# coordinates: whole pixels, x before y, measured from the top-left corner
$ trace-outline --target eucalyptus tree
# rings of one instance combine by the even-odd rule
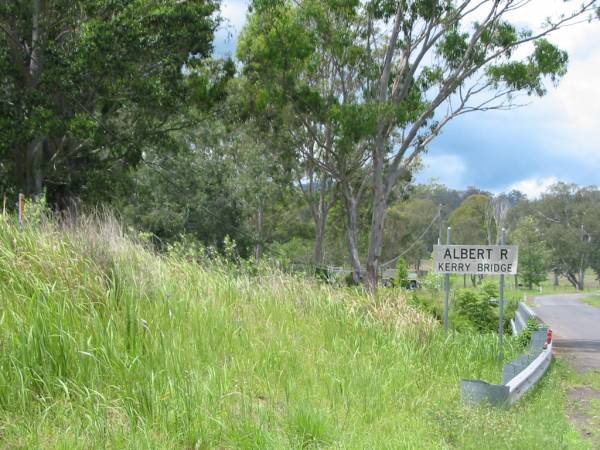
[[[467,113],[516,107],[518,94],[545,95],[545,79],[556,82],[566,73],[568,55],[547,40],[548,35],[562,27],[576,23],[595,12],[596,0],[588,0],[575,5],[556,18],[538,18],[543,23],[537,30],[518,26],[518,12],[528,5],[544,7],[544,0],[372,0],[254,0],[254,11],[242,42],[242,54],[249,70],[270,75],[268,89],[283,93],[279,98],[297,110],[308,109],[320,129],[329,130],[332,148],[324,151],[329,160],[317,162],[339,182],[347,204],[348,222],[351,230],[356,203],[369,194],[372,214],[370,222],[366,285],[371,291],[375,290],[383,243],[385,219],[391,193],[398,182],[412,172],[430,143],[450,121]],[[350,253],[356,252],[349,232]]]
[[[516,227],[511,234],[511,240],[519,246],[519,276],[529,289],[532,289],[534,285],[538,286],[547,279],[549,264],[549,251],[543,237],[536,219],[531,216],[526,216],[521,218]]]
[[[469,196],[449,215],[448,222],[452,229],[452,242],[458,244],[491,245],[494,239],[493,231],[492,198],[485,194],[474,194]],[[484,277],[471,274],[470,279],[475,288],[478,278],[480,281]],[[466,286],[466,273],[463,277],[464,288]]]
[[[183,105],[208,90],[206,77],[195,75],[211,52],[214,32],[218,22],[218,0],[194,0],[183,2],[156,0],[124,0],[114,1],[92,0],[15,0],[0,2],[0,82],[2,121],[0,140],[5,156],[10,152],[12,161],[4,161],[15,184],[27,194],[38,195],[45,189],[52,202],[60,203],[69,195],[91,197],[95,200],[114,189],[116,181],[139,163],[144,146],[162,141],[167,145],[170,131],[183,125],[172,120]]]
[[[574,184],[558,183],[549,188],[534,206],[538,226],[542,236],[550,252],[550,264],[553,271],[564,276],[576,289],[583,290],[585,286],[585,272],[590,266],[598,270],[597,257],[600,252],[600,191],[595,187],[579,187]]]
[[[582,15],[593,11],[594,1],[588,1],[555,20],[549,19],[540,30],[522,29],[511,22],[513,13],[528,4],[536,4],[535,0],[455,1],[423,1],[376,2],[387,7],[367,13],[367,41],[371,46],[377,76],[367,99],[381,109],[371,150],[373,205],[369,251],[367,259],[368,284],[374,288],[382,245],[383,228],[389,195],[398,178],[408,171],[446,124],[458,116],[471,112],[510,108],[517,93],[544,95],[544,78],[556,81],[566,72],[567,55],[545,39],[552,31],[578,20]],[[530,55],[524,58],[517,57],[516,49],[529,44]]]
[[[348,95],[354,96],[358,92],[349,75],[340,80],[339,71],[352,72],[359,70],[360,60],[357,55],[343,55],[348,49],[344,47],[354,39],[348,36],[348,22],[354,19],[354,9],[341,3],[335,8],[327,2],[312,1],[303,8],[296,8],[289,2],[258,1],[252,2],[253,12],[238,42],[238,55],[244,64],[244,76],[248,79],[252,96],[253,113],[273,132],[285,132],[288,136],[289,147],[280,149],[288,157],[290,148],[295,164],[291,165],[298,184],[310,209],[315,225],[315,244],[314,257],[316,265],[323,262],[323,245],[328,214],[341,196],[354,213],[349,218],[348,240],[355,251],[350,251],[351,261],[356,274],[360,274],[360,263],[357,250],[358,204],[348,193],[352,190],[351,179],[353,171],[362,167],[363,162],[357,159],[352,147],[356,140],[356,123],[347,123],[344,103],[355,103]]]
[[[386,222],[384,244],[382,256],[387,259],[392,261],[399,255],[418,270],[420,270],[421,261],[431,256],[432,247],[437,241],[440,228],[440,207],[430,199],[415,196],[404,201],[392,202],[389,208]]]

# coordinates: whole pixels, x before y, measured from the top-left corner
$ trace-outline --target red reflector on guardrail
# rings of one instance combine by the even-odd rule
[[[544,349],[546,349],[548,345],[552,343],[553,335],[553,333],[551,329],[548,329],[547,332],[546,341],[543,346]]]

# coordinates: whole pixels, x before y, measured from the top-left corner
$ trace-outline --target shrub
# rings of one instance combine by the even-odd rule
[[[523,331],[518,337],[518,343],[521,348],[525,348],[529,344],[531,337],[534,332],[539,330],[539,323],[534,319],[529,319],[527,323],[526,327]]]
[[[350,273],[346,275],[344,279],[346,284],[346,285],[350,287],[360,285],[354,279],[352,270]]]
[[[409,304],[419,310],[431,315],[441,322],[443,319],[443,308],[436,300],[436,295],[425,292],[427,291],[417,292],[416,291],[411,293],[409,297]]]
[[[471,289],[461,289],[456,292],[454,307],[456,315],[460,316],[459,324],[471,327],[481,332],[496,330],[496,318],[493,307],[489,302],[490,299],[489,294],[484,291],[479,292]]]
[[[486,280],[483,284],[481,288],[481,291],[482,295],[486,296],[487,300],[494,299],[498,299],[499,297],[499,289],[498,284],[496,281],[490,280]]]
[[[397,271],[396,278],[394,284],[402,288],[409,288],[408,271],[408,265],[404,259],[400,257],[396,265],[396,273]]]

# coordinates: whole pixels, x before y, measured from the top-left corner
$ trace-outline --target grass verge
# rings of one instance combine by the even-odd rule
[[[568,401],[567,410],[570,419],[580,434],[583,439],[582,448],[596,449],[600,448],[600,371],[589,371],[585,373],[580,373],[567,366],[565,362],[563,388],[567,394]]]
[[[595,307],[600,308],[600,295],[592,295],[594,296],[584,297],[579,300],[591,306]]]
[[[208,268],[175,256],[160,257],[127,239],[114,221],[94,222],[64,229],[51,224],[22,230],[2,219],[0,229],[0,448],[99,448],[163,449],[200,448],[265,449],[300,448],[505,449],[581,448],[582,442],[564,415],[565,396],[560,388],[565,371],[557,365],[531,395],[511,410],[464,407],[459,400],[459,379],[476,378],[498,383],[502,367],[496,359],[497,337],[456,332],[447,338],[436,323],[413,309],[393,292],[383,293],[375,300],[357,291],[339,290],[269,270],[252,277],[220,263]],[[508,355],[518,352],[514,341],[508,341]]]

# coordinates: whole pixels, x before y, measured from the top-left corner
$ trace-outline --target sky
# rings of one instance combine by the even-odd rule
[[[536,199],[549,185],[559,181],[572,182],[582,185],[600,185],[600,36],[600,21],[566,28],[551,35],[550,40],[569,53],[569,66],[567,74],[556,88],[547,82],[548,93],[543,97],[525,97],[527,105],[514,110],[478,112],[460,117],[448,124],[440,136],[433,140],[423,160],[423,167],[417,176],[417,182],[437,181],[455,189],[463,189],[472,186],[495,193],[517,189]],[[215,38],[216,56],[235,55],[236,38],[245,23],[248,0],[223,0],[221,14],[225,21]],[[539,26],[547,16],[567,10],[563,0],[536,0],[512,19],[533,28]]]

